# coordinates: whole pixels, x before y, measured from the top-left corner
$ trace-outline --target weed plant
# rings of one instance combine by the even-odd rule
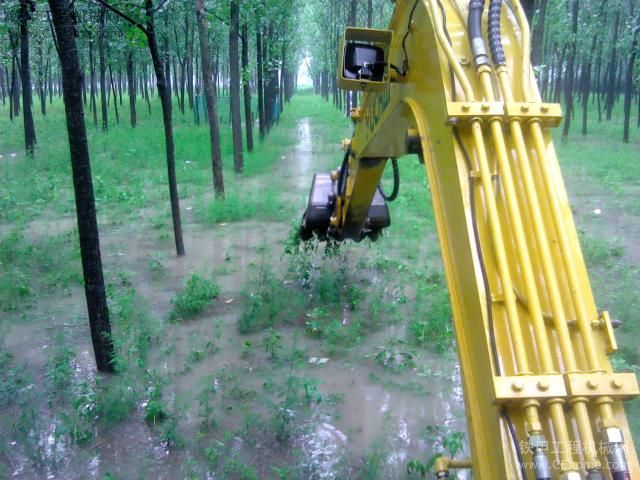
[[[217,283],[214,279],[206,279],[194,273],[188,280],[185,286],[171,301],[174,308],[170,316],[171,321],[184,321],[195,317],[201,314],[219,294],[220,289]]]

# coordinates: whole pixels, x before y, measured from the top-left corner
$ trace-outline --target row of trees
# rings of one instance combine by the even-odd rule
[[[98,369],[112,372],[114,351],[104,285],[84,111],[89,108],[97,127],[99,114],[101,127],[106,135],[109,129],[109,103],[113,106],[116,121],[120,122],[118,106],[128,94],[131,127],[137,124],[137,97],[142,96],[151,114],[151,98],[158,93],[163,119],[169,191],[177,255],[184,255],[175,159],[173,128],[173,106],[174,100],[182,114],[192,111],[199,119],[199,107],[205,105],[209,127],[214,190],[217,197],[224,197],[217,97],[229,94],[235,173],[241,173],[244,168],[243,151],[254,149],[253,129],[255,116],[261,138],[267,133],[294,92],[299,55],[297,5],[293,0],[229,0],[225,2],[150,0],[131,2],[116,0],[97,0],[79,3],[68,0],[48,0],[48,5],[29,0],[11,0],[0,3],[0,49],[0,98],[5,106],[8,102],[10,119],[23,116],[26,154],[30,158],[36,154],[36,135],[33,116],[33,96],[39,95],[41,115],[47,115],[47,101],[52,102],[54,96],[64,96],[85,287],[93,343]],[[257,114],[251,105],[254,93],[257,97]],[[244,101],[244,141],[241,106]]]
[[[565,107],[565,120],[563,128],[563,138],[568,136],[572,121],[581,121],[581,133],[588,134],[590,104],[596,104],[598,121],[611,119],[616,104],[622,101],[624,116],[622,137],[624,142],[629,142],[633,100],[637,103],[637,126],[640,127],[640,66],[637,58],[640,53],[640,4],[635,0],[564,0],[560,1],[534,0],[527,3],[533,26],[532,33],[532,61],[537,73],[543,97],[554,102],[564,101]]]
[[[623,103],[624,120],[622,136],[625,143],[629,141],[632,107],[636,103],[638,128],[640,123],[640,5],[637,0],[523,0],[522,3],[532,26],[532,60],[544,100],[564,103],[565,119],[562,136],[568,137],[572,123],[580,116],[582,134],[587,134],[589,126],[589,112],[593,104],[597,111],[598,122],[611,120],[613,110],[619,102]],[[386,28],[392,8],[389,3],[382,0],[319,0],[307,5],[306,15],[316,20],[309,30],[310,68],[316,92],[348,113],[351,107],[357,106],[357,95],[338,91],[336,80],[338,46],[345,26],[360,26]]]

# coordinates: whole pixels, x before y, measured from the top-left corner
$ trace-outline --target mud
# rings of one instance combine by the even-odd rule
[[[291,225],[287,223],[248,221],[204,227],[186,217],[184,236],[187,255],[179,259],[172,254],[169,240],[159,240],[147,223],[119,226],[102,225],[102,243],[105,271],[124,272],[155,318],[166,319],[172,307],[170,300],[191,273],[215,274],[221,286],[221,295],[202,318],[180,324],[169,324],[150,354],[150,365],[168,380],[163,396],[178,420],[176,430],[185,442],[179,449],[157,434],[161,427],[144,422],[144,403],[137,405],[130,419],[107,429],[96,429],[91,443],[80,446],[55,438],[55,421],[45,399],[35,407],[40,417],[30,434],[42,448],[43,463],[37,464],[16,443],[18,438],[9,438],[0,454],[9,459],[9,477],[61,479],[101,478],[109,472],[119,478],[245,478],[215,466],[202,454],[206,447],[219,448],[223,459],[236,458],[253,466],[261,478],[277,478],[271,465],[286,467],[297,478],[337,479],[376,467],[379,478],[405,478],[407,461],[415,458],[425,462],[440,445],[425,429],[436,424],[451,432],[464,432],[465,426],[460,374],[455,354],[439,355],[422,348],[415,354],[415,364],[402,371],[387,371],[373,360],[388,339],[405,335],[399,325],[389,325],[345,353],[328,355],[322,343],[305,337],[303,330],[295,326],[278,329],[282,339],[282,361],[271,363],[258,346],[248,359],[241,349],[248,341],[257,346],[264,334],[239,335],[235,324],[242,307],[241,292],[251,266],[267,256],[277,269],[283,268],[280,257]],[[16,362],[35,372],[33,389],[41,388],[56,335],[64,332],[76,354],[75,373],[87,386],[95,385],[88,329],[84,322],[84,292],[74,287],[67,296],[43,298],[23,317],[14,314],[3,326],[3,345],[14,357]],[[340,150],[331,155],[314,153],[314,142],[319,142],[312,123],[304,118],[297,126],[298,145],[283,155],[273,174],[279,176],[284,196],[303,208],[313,171],[339,164]],[[274,441],[274,423],[282,409],[288,414],[282,389],[292,377],[304,380],[307,399],[298,403],[287,442]],[[216,390],[213,416],[216,426],[203,434],[197,393],[208,386]],[[62,220],[36,220],[27,227],[30,236],[73,229],[73,218]],[[188,355],[195,350],[203,350],[203,359],[191,363]],[[150,266],[156,260],[164,269],[159,279]],[[270,180],[264,176],[246,181],[257,185]],[[287,359],[290,352],[303,352],[295,361]]]

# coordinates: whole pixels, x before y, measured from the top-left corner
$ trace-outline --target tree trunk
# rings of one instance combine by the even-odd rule
[[[258,23],[256,35],[256,47],[257,81],[258,108],[259,130],[260,137],[263,138],[265,133],[265,114],[264,95],[263,50],[261,26]]]
[[[157,44],[153,14],[154,7],[153,0],[145,0],[145,9],[147,14],[146,23],[146,34],[156,76],[158,92],[163,112],[163,118],[167,163],[168,177],[174,234],[177,255],[181,256],[185,254],[182,232],[177,184],[175,166],[175,148],[173,135],[172,116],[171,93],[169,86],[170,80],[166,78],[163,69],[163,64]]]
[[[195,0],[196,14],[198,28],[203,80],[209,126],[214,191],[217,198],[224,198],[224,185],[221,152],[219,126],[218,121],[216,99],[210,50],[208,42],[208,32],[206,16],[204,4],[204,0]]]
[[[539,66],[542,62],[542,50],[544,35],[546,17],[546,13],[548,0],[540,0],[539,13],[537,20],[533,28],[531,61],[534,66]]]
[[[114,81],[112,69],[111,65],[109,65],[109,74],[110,82],[113,98],[114,111],[116,119],[116,122],[119,126],[119,117],[117,93],[116,85]]]
[[[608,71],[609,75],[606,84],[607,91],[606,93],[605,104],[606,120],[610,120],[614,103],[615,86],[616,82],[617,50],[620,17],[620,13],[618,10],[615,16],[613,29],[612,50],[610,59],[608,63]]]
[[[634,81],[634,73],[635,61],[638,53],[640,29],[640,13],[638,13],[635,22],[635,30],[630,50],[631,54],[627,66],[624,91],[624,116],[623,139],[623,143],[629,143],[629,135],[631,111],[631,107],[633,95]]]
[[[134,67],[133,56],[133,52],[134,51],[130,50],[127,57],[127,81],[129,98],[130,112],[130,121],[132,128],[135,128],[137,124],[136,99],[135,71]]]
[[[35,11],[35,2],[32,0],[20,0],[20,10],[19,14],[20,30],[20,61],[22,89],[24,132],[26,155],[33,158],[36,141],[36,135],[32,110],[32,86],[30,69],[29,48],[29,39],[28,22],[31,18],[31,13]]]
[[[367,28],[372,28],[373,24],[373,4],[372,0],[368,0],[367,7]]]
[[[242,30],[242,78],[244,98],[245,122],[247,149],[249,152],[253,151],[253,121],[251,99],[250,79],[249,60],[249,48],[248,27],[245,21]]]
[[[97,126],[98,123],[97,118],[96,97],[95,90],[95,65],[93,49],[93,41],[91,38],[89,41],[89,53],[90,75],[90,107],[93,114],[93,118],[94,126]]]
[[[573,114],[573,94],[574,72],[574,65],[576,53],[576,49],[578,22],[579,0],[573,0],[572,5],[572,31],[571,35],[567,63],[565,81],[565,91],[566,113],[562,135],[563,140],[567,138],[569,133],[571,121]]]
[[[243,152],[241,122],[240,103],[240,83],[239,60],[238,42],[239,32],[239,4],[240,0],[230,0],[230,18],[229,41],[230,79],[230,98],[232,123],[232,127],[234,158],[234,169],[237,174],[243,172]]]
[[[195,33],[195,28],[191,28],[191,34],[189,40],[187,52],[187,90],[189,106],[190,110],[193,110],[194,106],[194,70],[193,66]]]
[[[76,43],[74,19],[68,0],[48,0],[59,46],[65,109],[72,167],[81,256],[89,321],[97,369],[101,371],[114,372],[115,350],[111,332],[102,267],[98,227],[96,213],[82,98],[82,73],[80,68]]]
[[[98,25],[98,39],[99,61],[100,88],[101,102],[102,128],[103,131],[108,131],[108,121],[107,98],[108,92],[106,82],[105,44],[104,40],[105,20],[106,11],[104,7],[100,9]]]

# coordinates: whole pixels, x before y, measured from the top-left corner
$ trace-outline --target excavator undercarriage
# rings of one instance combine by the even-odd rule
[[[350,28],[345,32],[338,72],[339,87],[362,93],[360,107],[353,110],[354,136],[347,142],[343,163],[336,171],[315,175],[300,231],[302,239],[375,239],[391,222],[380,180],[390,158],[396,167],[407,153],[419,154],[427,175],[451,301],[463,382],[471,452],[471,459],[439,458],[435,467],[436,478],[448,478],[451,469],[471,469],[473,478],[487,480],[519,479],[610,480],[640,479],[640,467],[622,402],[640,395],[635,374],[613,372],[609,356],[618,350],[609,313],[596,307],[550,132],[562,119],[561,106],[541,101],[529,59],[530,42],[529,27],[520,1],[484,0],[398,0],[388,30]]]

